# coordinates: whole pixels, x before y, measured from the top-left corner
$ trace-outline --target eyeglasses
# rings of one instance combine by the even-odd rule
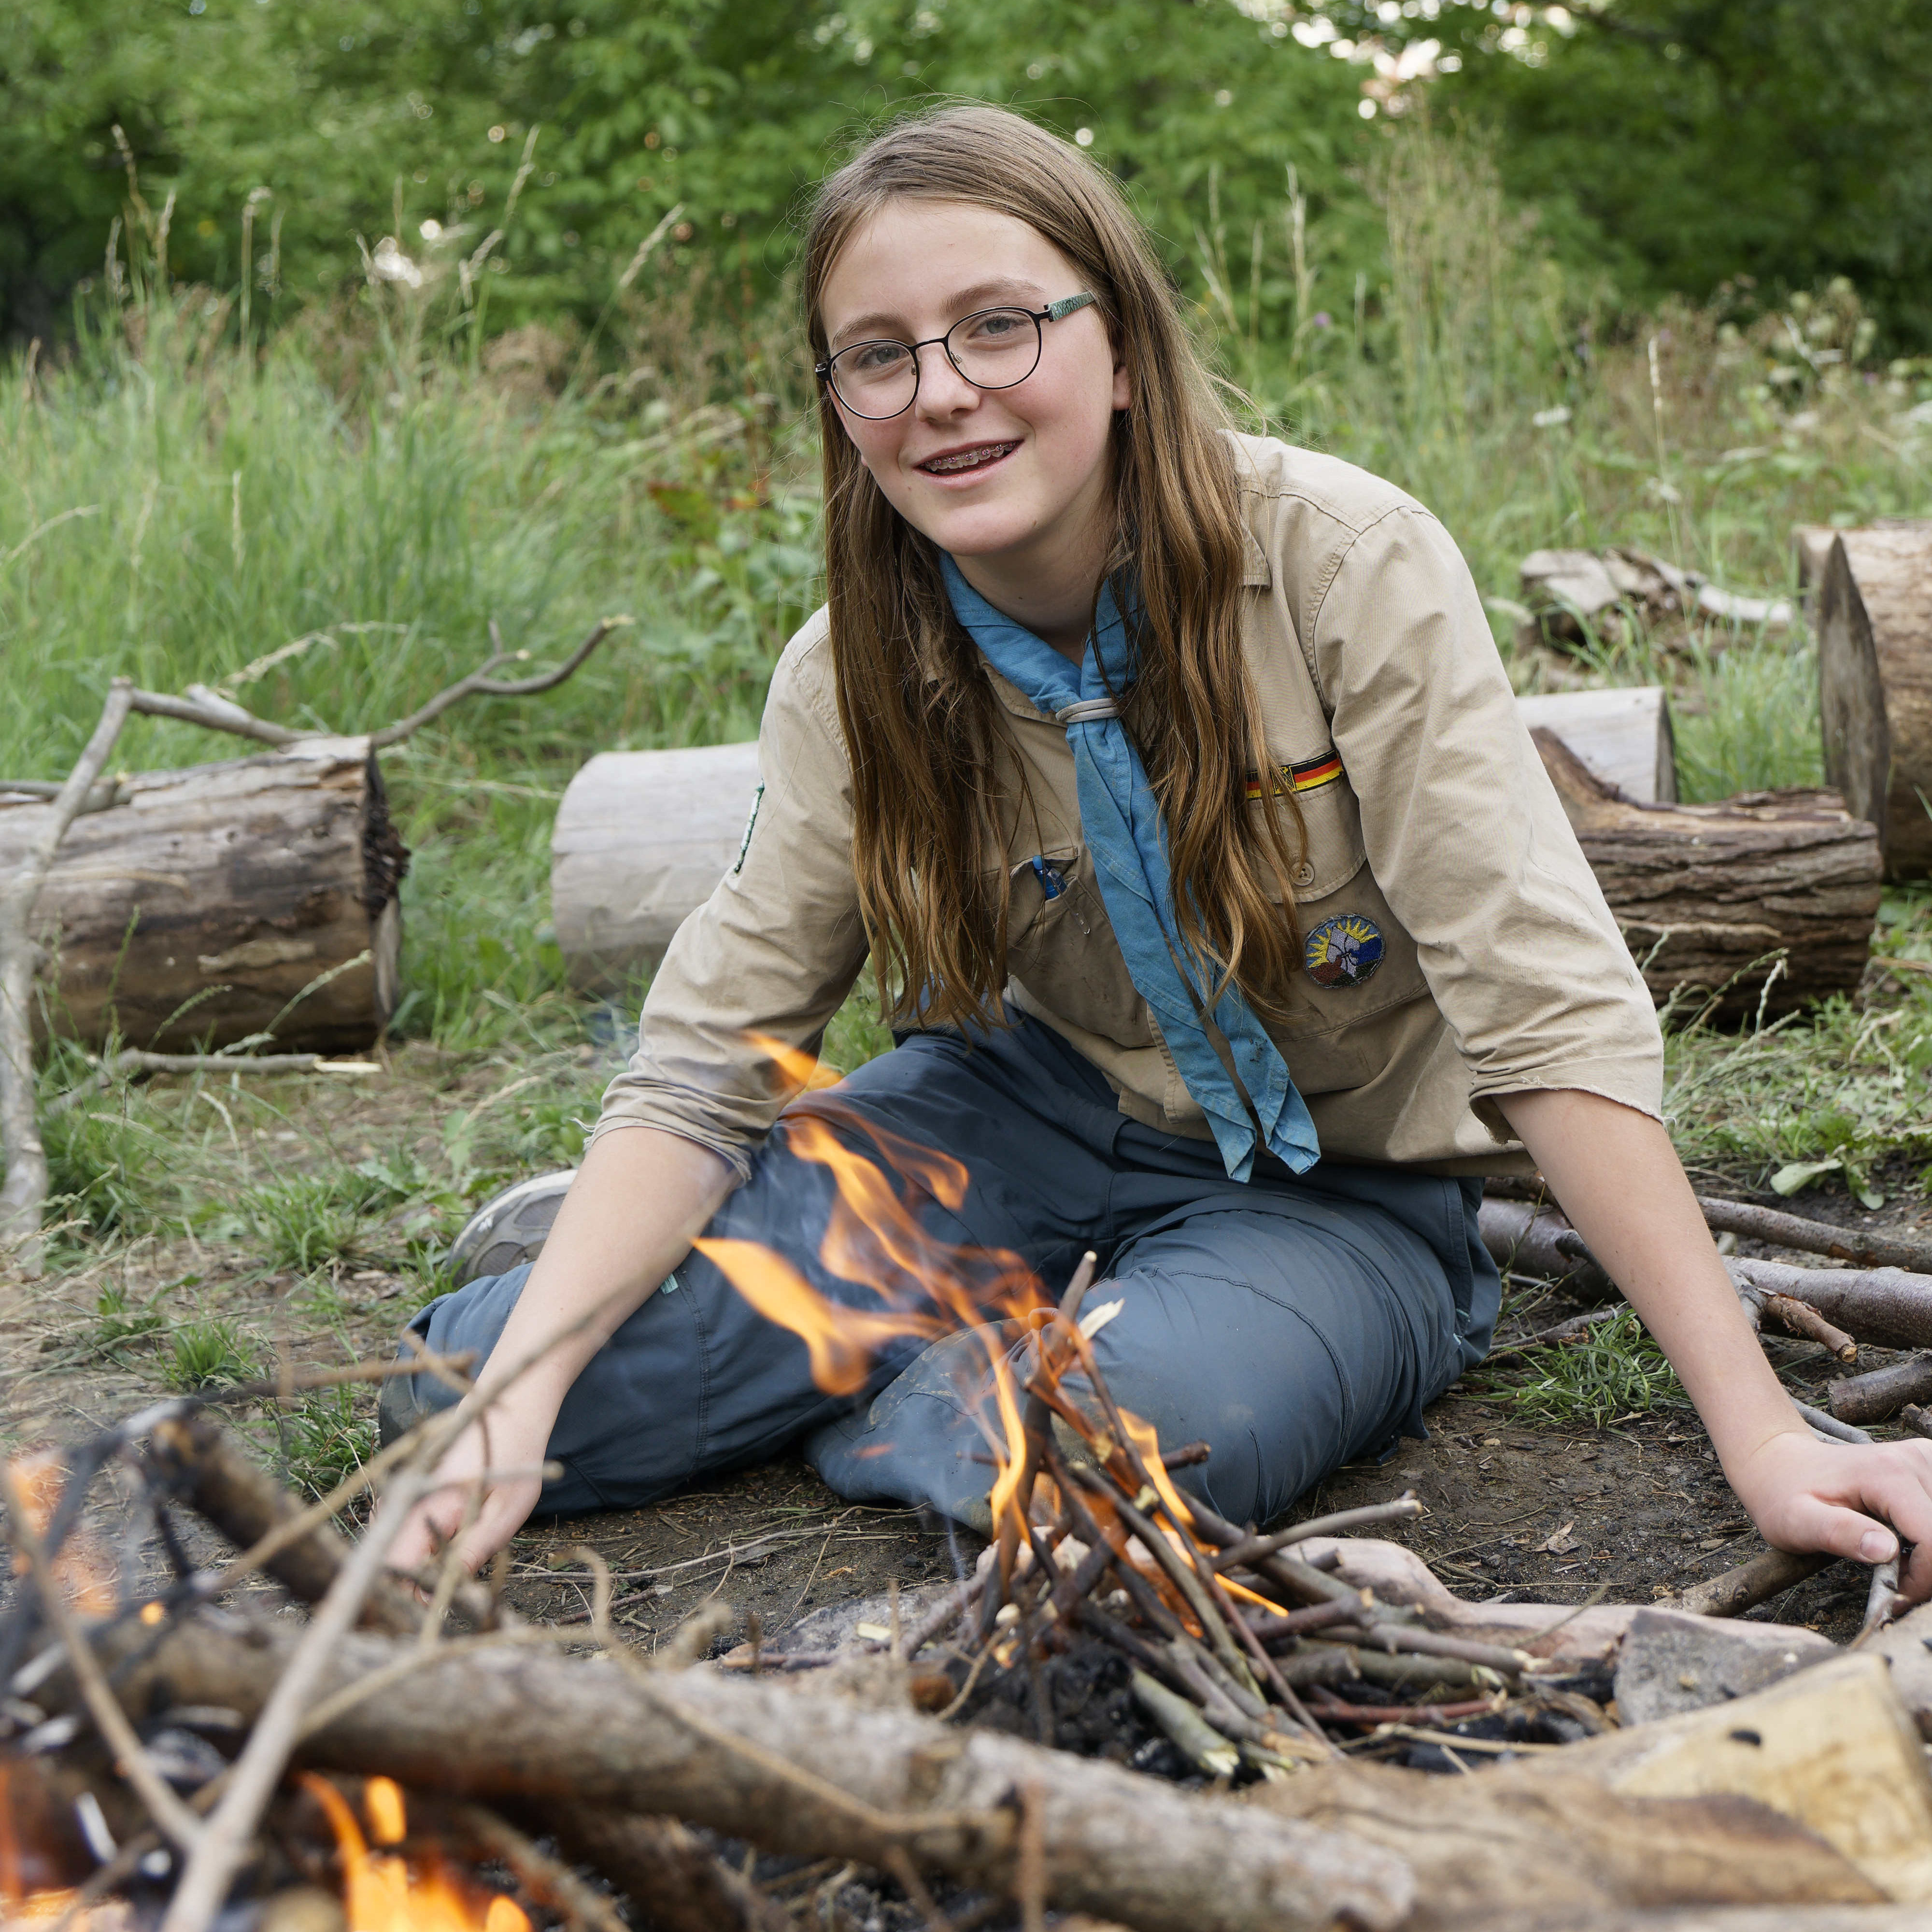
[[[1083,292],[1049,304],[1039,312],[1016,306],[990,308],[962,316],[943,336],[910,344],[884,338],[850,344],[814,366],[814,374],[827,382],[839,402],[854,416],[876,420],[894,417],[912,406],[920,383],[921,349],[938,343],[962,380],[980,389],[1002,389],[1015,386],[1034,372],[1042,351],[1042,324],[1060,320],[1097,302],[1095,295]]]

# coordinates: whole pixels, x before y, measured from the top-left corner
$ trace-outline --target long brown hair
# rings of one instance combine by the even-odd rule
[[[1121,710],[1163,814],[1179,930],[1214,985],[1230,979],[1261,1009],[1274,1009],[1296,958],[1290,854],[1277,812],[1249,809],[1246,778],[1272,772],[1240,640],[1244,532],[1226,418],[1186,332],[1174,289],[1114,182],[1078,151],[1011,111],[972,104],[946,106],[904,120],[872,141],[820,187],[807,224],[802,292],[814,360],[826,353],[822,293],[841,250],[856,231],[893,199],[964,202],[1023,220],[1060,250],[1094,295],[1132,383],[1132,406],[1114,417],[1112,446],[1114,525],[1105,574],[1130,580],[1141,601],[1137,675]],[[995,774],[1001,712],[977,651],[951,610],[934,544],[899,518],[863,465],[824,384],[820,394],[830,643],[855,795],[854,868],[886,1005],[932,1024],[995,1021],[1005,980],[1009,883],[1003,853],[1024,801],[1004,793]],[[1284,800],[1298,837],[1306,837],[1291,794]]]

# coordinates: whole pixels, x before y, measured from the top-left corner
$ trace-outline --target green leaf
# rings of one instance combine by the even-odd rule
[[[1788,1163],[1772,1177],[1771,1186],[1778,1195],[1788,1196],[1796,1193],[1822,1174],[1842,1168],[1844,1164],[1841,1160],[1834,1158],[1817,1162]]]

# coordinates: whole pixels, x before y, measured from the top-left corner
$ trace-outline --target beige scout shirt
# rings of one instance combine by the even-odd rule
[[[1384,944],[1381,964],[1360,984],[1324,988],[1304,974],[1271,1034],[1311,1112],[1324,1156],[1467,1173],[1525,1171],[1494,1099],[1529,1088],[1583,1088],[1658,1115],[1662,1045],[1653,1006],[1522,723],[1469,572],[1441,524],[1396,488],[1341,461],[1265,439],[1238,439],[1248,543],[1245,645],[1273,759],[1301,767],[1338,752],[1345,775],[1300,794],[1308,846],[1295,882],[1301,932],[1344,914],[1372,921]],[[763,799],[740,862],[676,933],[644,1005],[638,1054],[609,1088],[597,1134],[634,1124],[659,1126],[714,1150],[739,1169],[791,1094],[752,1034],[813,1051],[867,956],[850,862],[852,807],[824,611],[793,638],[775,672],[760,736]],[[1009,998],[1066,1038],[1106,1076],[1126,1114],[1179,1135],[1211,1138],[1114,940],[1081,832],[1073,761],[1064,731],[988,667],[1039,809],[1014,835]],[[1067,888],[1048,900],[1031,860],[1052,861]]]

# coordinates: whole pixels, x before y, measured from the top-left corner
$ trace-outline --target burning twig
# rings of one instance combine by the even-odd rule
[[[191,1850],[161,1924],[160,1932],[203,1932],[212,1922],[247,1853],[257,1824],[293,1750],[305,1708],[321,1682],[334,1648],[356,1622],[365,1598],[382,1576],[387,1550],[406,1520],[409,1508],[433,1486],[428,1475],[410,1469],[400,1475],[388,1499],[388,1504],[346,1563],[322,1600],[251,1728],[248,1743],[231,1769],[227,1788]]]
[[[39,1594],[41,1612],[60,1640],[87,1709],[115,1757],[116,1765],[155,1822],[180,1849],[190,1852],[202,1840],[203,1822],[185,1805],[155,1769],[145,1747],[116,1700],[92,1646],[68,1605],[15,1480],[12,1467],[0,1460],[0,1495],[14,1547],[24,1556]]]

